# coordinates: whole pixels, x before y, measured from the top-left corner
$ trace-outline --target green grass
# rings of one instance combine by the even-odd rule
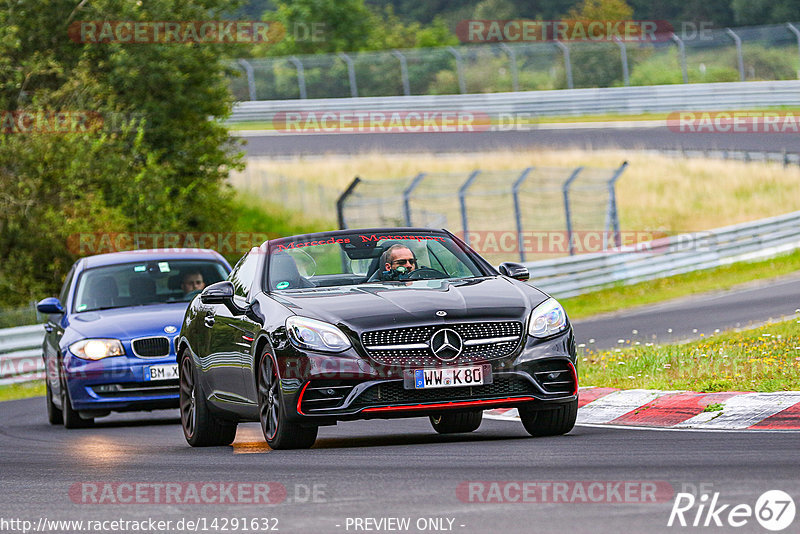
[[[606,351],[584,350],[579,356],[579,373],[582,386],[597,386],[630,389],[634,388],[672,390],[689,390],[703,392],[738,391],[770,392],[800,390],[800,321],[792,320],[786,322],[769,324],[750,330],[720,334],[691,343],[657,346],[650,344],[632,346],[627,344],[617,349]]]
[[[39,380],[19,384],[15,384],[0,386],[0,401],[4,401],[34,397],[45,396],[45,388],[44,381]]]
[[[742,262],[721,267],[663,278],[626,286],[620,285],[581,295],[560,300],[571,319],[579,319],[601,313],[612,312],[709,291],[729,289],[740,284],[760,279],[765,279],[800,271],[800,250],[792,253],[757,262]]]

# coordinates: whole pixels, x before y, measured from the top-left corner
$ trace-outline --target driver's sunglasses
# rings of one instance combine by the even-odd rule
[[[392,263],[396,263],[400,265],[410,264],[411,265],[416,266],[417,262],[416,263],[416,259],[399,259],[397,260],[393,260]]]

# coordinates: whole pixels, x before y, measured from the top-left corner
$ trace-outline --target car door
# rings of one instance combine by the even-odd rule
[[[205,325],[211,329],[209,344],[209,360],[212,365],[211,375],[218,402],[226,405],[226,409],[232,409],[235,405],[248,402],[244,392],[244,380],[242,369],[249,356],[253,340],[251,321],[245,315],[248,304],[248,296],[254,273],[258,266],[259,255],[256,248],[239,261],[227,279],[234,285],[233,307],[218,303],[212,306],[213,310],[204,319]]]
[[[65,310],[65,314],[57,314],[49,315],[44,326],[45,333],[43,343],[43,357],[46,376],[54,395],[57,398],[60,393],[59,371],[60,344],[64,331],[68,324],[69,308],[71,304],[69,297],[71,285],[74,278],[75,266],[73,265],[66,277],[59,296],[59,300]]]

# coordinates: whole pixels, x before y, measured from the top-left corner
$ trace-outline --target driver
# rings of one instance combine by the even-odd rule
[[[395,244],[385,250],[381,257],[381,262],[383,265],[383,270],[381,273],[381,280],[395,280],[404,279],[417,268],[417,261],[412,251],[404,245],[400,244]]]

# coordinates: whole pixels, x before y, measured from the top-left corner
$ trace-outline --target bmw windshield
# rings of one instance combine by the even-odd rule
[[[76,287],[74,311],[78,312],[171,302],[187,302],[207,285],[223,280],[226,276],[226,268],[218,262],[205,260],[161,260],[111,265],[92,268],[83,272]]]
[[[268,285],[270,290],[288,290],[355,285],[367,283],[405,283],[417,280],[445,280],[469,278],[488,275],[449,234],[438,232],[394,231],[390,234],[362,232],[309,235],[272,241],[269,250],[270,255]]]

